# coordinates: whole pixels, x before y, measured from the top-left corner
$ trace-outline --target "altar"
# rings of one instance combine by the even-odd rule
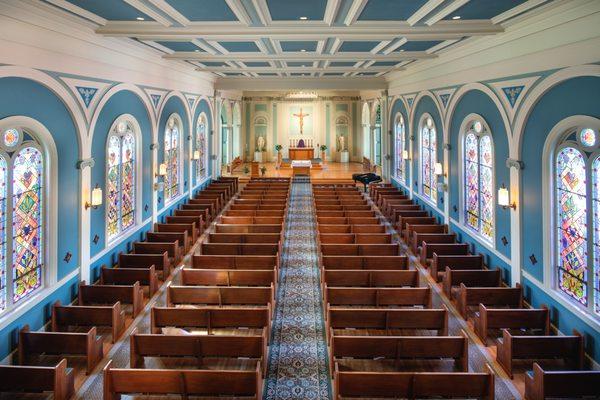
[[[293,173],[293,176],[300,175],[310,175],[310,171],[312,166],[312,164],[310,160],[294,160],[291,164],[292,169]]]
[[[292,160],[310,160],[314,158],[314,148],[310,147],[290,147],[289,150],[289,159]]]

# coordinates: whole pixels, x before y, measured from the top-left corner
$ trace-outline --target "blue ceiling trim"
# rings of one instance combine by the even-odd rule
[[[155,109],[157,109],[162,96],[157,94],[151,94],[150,96]]]
[[[239,21],[224,0],[164,0],[170,5],[191,21]]]
[[[341,76],[344,74],[340,72],[326,72],[325,71],[324,76]]]
[[[133,21],[138,17],[142,17],[146,20],[151,20],[153,19],[122,0],[66,0],[70,3],[108,20]]]
[[[374,20],[392,20],[405,21],[427,2],[427,0],[370,0],[365,7],[357,20],[371,21]],[[505,1],[503,0],[495,0],[498,1]]]
[[[442,94],[441,93],[440,98],[442,102],[444,107],[447,107],[448,102],[450,95],[451,94],[445,93],[447,94]]]
[[[224,62],[205,61],[202,61],[201,63],[208,67],[224,67],[229,65]]]
[[[313,65],[314,64],[310,61],[298,62],[293,61],[295,62],[287,62],[287,65],[290,67],[312,67]]]
[[[371,65],[373,67],[385,67],[394,66],[398,64],[400,62],[396,61],[378,61]]]
[[[85,105],[88,109],[91,102],[98,90],[97,88],[89,87],[84,87],[76,86],[76,88]]]
[[[255,42],[235,41],[229,42],[219,42],[220,45],[230,52],[261,52]]]
[[[521,4],[527,0],[479,0],[475,1],[470,1],[443,19],[447,20],[451,20],[453,16],[459,15],[462,20],[475,19],[490,19]]]
[[[243,74],[241,73],[225,73],[226,76],[243,76]]]
[[[174,51],[182,51],[189,52],[198,50],[200,52],[204,52],[204,51],[194,44],[190,42],[184,42],[162,41],[158,41],[155,43],[157,43]]]
[[[338,51],[341,52],[369,52],[381,42],[378,41],[344,41]]]
[[[310,20],[323,20],[326,6],[328,0],[267,0],[267,4],[269,8],[271,16],[273,20],[299,20],[300,17],[305,16]]]
[[[308,75],[308,73],[290,73],[290,76],[304,76]]]
[[[396,50],[396,52],[401,51],[399,50],[410,51],[424,51],[430,49],[430,48],[435,46],[442,42],[443,41],[409,41]]]
[[[269,67],[271,66],[269,62],[261,61],[244,61],[244,64],[248,67]]]
[[[312,52],[316,51],[318,43],[317,41],[281,41],[280,43],[281,47],[284,52],[299,52],[304,49],[308,52]]]
[[[330,64],[331,67],[353,67],[356,63],[357,62],[349,61],[332,61]]]

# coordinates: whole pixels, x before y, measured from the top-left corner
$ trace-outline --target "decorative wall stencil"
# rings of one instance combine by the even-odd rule
[[[155,108],[158,108],[158,105],[160,101],[161,97],[160,95],[152,94],[154,95],[150,95],[152,102]]]
[[[144,211],[146,211],[147,212],[149,208],[148,204],[147,203],[144,207]]]
[[[190,94],[186,94],[184,95],[188,103],[190,110],[191,111],[193,112],[197,100],[199,96]]]
[[[69,263],[72,257],[72,254],[69,252],[67,252],[64,258],[64,261],[68,263]]]
[[[407,94],[409,95],[404,95],[403,97],[406,102],[406,103],[408,106],[409,110],[412,108],[414,101],[416,97],[416,94]]]
[[[158,111],[161,104],[167,93],[167,91],[165,90],[153,89],[147,88],[143,88],[144,92],[147,94],[151,101],[153,105],[156,116],[158,116]]]
[[[537,264],[537,260],[534,254],[531,254],[529,257],[530,260],[533,265]]]
[[[506,237],[504,235],[501,239],[503,245],[506,246],[508,245],[508,241]]]
[[[94,235],[93,242],[94,244],[98,244],[99,240],[100,239],[98,235],[96,235],[98,234]]]
[[[517,110],[531,88],[539,78],[539,76],[530,77],[510,80],[493,82],[488,84],[496,93],[499,99],[503,105],[509,117],[510,122],[512,123],[514,119]]]
[[[88,123],[91,121],[91,118],[99,102],[103,95],[112,85],[112,83],[106,82],[101,82],[84,79],[68,78],[59,76],[58,78],[65,84],[72,93],[74,97],[80,105]]]
[[[447,89],[437,90],[433,91],[434,95],[437,97],[438,101],[441,106],[442,110],[442,112],[445,116],[449,102],[450,99],[456,90],[456,88],[449,88],[451,89]]]

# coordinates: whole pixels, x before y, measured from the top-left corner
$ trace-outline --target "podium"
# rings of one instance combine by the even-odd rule
[[[259,177],[259,163],[257,162],[252,162],[251,165],[251,177]]]

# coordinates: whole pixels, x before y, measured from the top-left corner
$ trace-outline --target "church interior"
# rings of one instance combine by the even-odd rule
[[[447,398],[497,400],[600,399],[600,0],[0,0],[0,399],[226,399],[307,400]]]

